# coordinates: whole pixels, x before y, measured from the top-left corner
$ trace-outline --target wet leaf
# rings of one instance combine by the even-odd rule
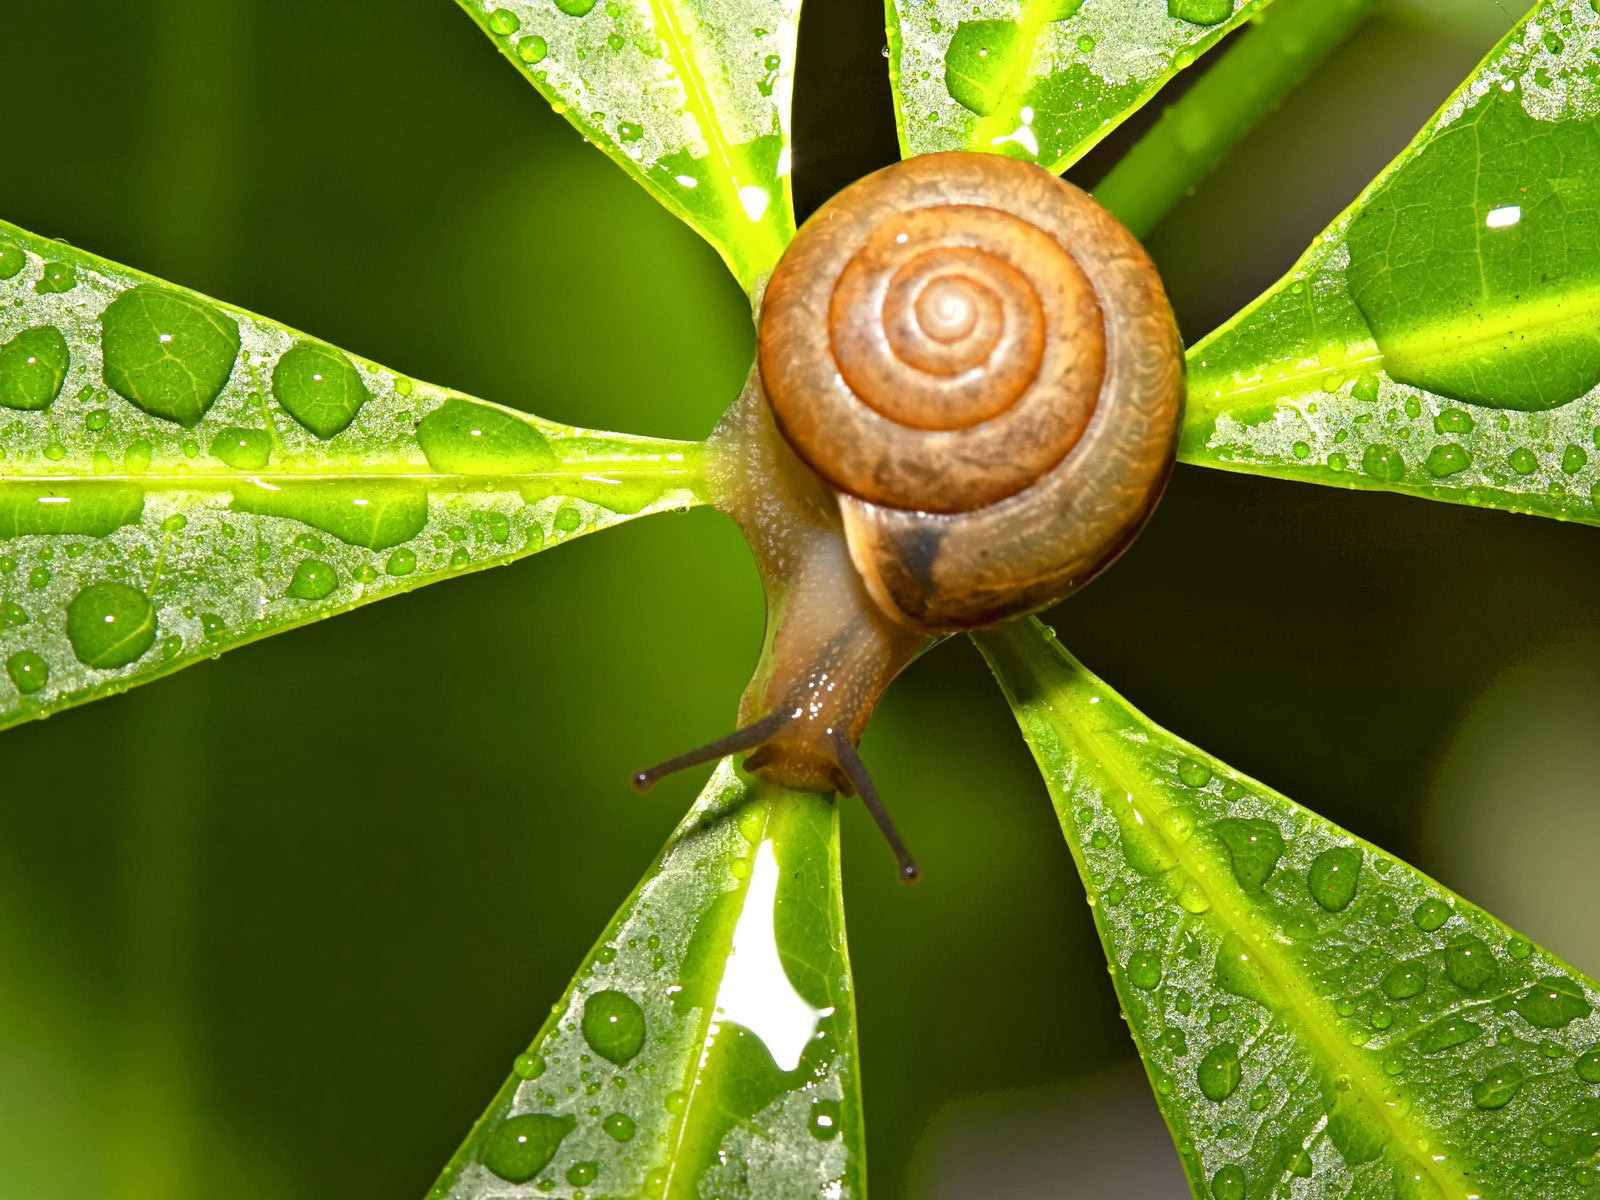
[[[1190,353],[1190,400],[1181,453],[1187,462],[1342,486],[1372,488],[1600,524],[1600,113],[1600,81],[1593,64],[1600,47],[1600,14],[1589,4],[1544,4],[1508,35],[1410,146],[1322,236],[1282,282]]]
[[[579,1186],[592,1195],[643,1195],[678,1200],[709,1196],[748,1196],[771,1200],[863,1195],[864,1165],[854,1014],[839,887],[837,813],[833,798],[746,781],[725,763],[605,933],[431,1193],[436,1200],[538,1195]]]
[[[714,245],[747,290],[768,273],[795,230],[789,186],[788,126],[800,0],[550,0],[457,0],[554,107],[661,202]],[[583,236],[601,236],[590,227]]]
[[[1600,1134],[1600,996],[1595,983],[1429,878],[1153,724],[1072,658],[1038,622],[1023,622],[979,637],[1040,767],[1086,887],[1123,1008],[1197,1197],[1254,1200],[1283,1195],[1450,1200],[1495,1196],[1565,1200],[1594,1195]]]
[[[1035,161],[1057,172],[1065,169],[1153,95],[1165,82],[1271,0],[1004,0],[978,8],[961,0],[887,0],[887,16],[890,56],[901,148],[906,155],[956,149],[991,151]]]
[[[693,504],[699,459],[698,445],[593,433],[565,427],[407,379],[261,318],[0,223],[0,554],[0,728],[138,684],[235,646],[458,573],[504,563],[632,515]]]

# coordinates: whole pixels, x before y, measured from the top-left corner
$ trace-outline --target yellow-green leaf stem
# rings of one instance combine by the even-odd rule
[[[714,245],[747,291],[768,273],[795,230],[789,182],[789,116],[799,11],[799,0],[457,0],[555,108],[662,203]]]
[[[1230,30],[1261,11],[1271,0],[1005,0],[977,7],[962,0],[887,0],[887,27],[900,147],[904,156],[958,148],[999,153],[1036,162],[1054,171],[1063,171]]]
[[[695,504],[700,477],[699,445],[596,433],[563,426],[405,378],[261,318],[0,223],[0,415],[0,728],[142,683],[236,646],[447,577],[507,562],[631,516]]]
[[[1600,90],[1593,62],[1600,51],[1600,14],[1589,4],[1540,4],[1503,40],[1400,157],[1319,238],[1283,281],[1190,351],[1190,397],[1179,456],[1200,465],[1348,487],[1370,488],[1600,524],[1600,201]]]
[[[1197,1197],[1250,1200],[1286,1195],[1447,1200],[1579,1200],[1600,1184],[1592,1154],[1600,1125],[1600,996],[1595,983],[1406,864],[1338,828],[1155,725],[1084,668],[1035,620],[978,636],[1041,770],[1089,897],[1124,1010]]]
[[[432,1200],[553,1195],[647,1196],[667,1200],[744,1196],[773,1200],[863,1196],[864,1164],[853,997],[844,934],[835,803],[831,797],[783,790],[741,778],[725,761],[638,887],[617,913],[530,1045],[513,1062],[510,1076],[430,1193]]]

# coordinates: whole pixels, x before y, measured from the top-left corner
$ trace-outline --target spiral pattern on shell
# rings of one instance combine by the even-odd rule
[[[1135,238],[1087,195],[1036,166],[992,155],[955,152],[912,158],[864,178],[836,195],[807,222],[776,267],[765,292],[758,339],[759,374],[776,424],[799,457],[836,490],[853,558],[878,603],[900,622],[922,629],[966,628],[1036,609],[1087,581],[1132,539],[1156,502],[1172,464],[1182,399],[1182,349],[1160,279]]]

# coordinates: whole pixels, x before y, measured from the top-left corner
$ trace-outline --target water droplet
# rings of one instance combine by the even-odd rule
[[[240,350],[240,335],[236,321],[196,298],[154,285],[142,285],[119,295],[101,315],[104,380],[113,390],[152,416],[191,426],[200,420],[229,381]]]
[[[1458,473],[1471,465],[1470,455],[1462,446],[1452,443],[1434,445],[1427,456],[1424,464],[1430,475],[1436,478],[1442,478]]]
[[[1424,932],[1431,932],[1438,929],[1449,920],[1452,912],[1449,904],[1439,899],[1430,897],[1422,901],[1413,911],[1412,920],[1416,927]]]
[[[606,1134],[619,1143],[629,1142],[636,1134],[636,1124],[632,1118],[620,1112],[613,1112],[604,1118],[602,1122],[602,1128]]]
[[[571,16],[584,16],[592,10],[597,0],[555,0],[556,6],[562,12]]]
[[[1185,785],[1192,788],[1202,788],[1212,780],[1212,770],[1204,764],[1191,760],[1186,760],[1178,767],[1178,776]]]
[[[1465,410],[1457,408],[1442,409],[1434,418],[1433,424],[1436,432],[1442,434],[1463,434],[1471,432],[1475,424],[1474,418]]]
[[[1143,990],[1153,990],[1160,982],[1163,974],[1160,958],[1156,952],[1148,949],[1141,949],[1131,954],[1127,968],[1127,976],[1133,985]]]
[[[1581,985],[1568,977],[1557,975],[1547,975],[1519,995],[1512,1007],[1531,1024],[1543,1028],[1561,1028],[1573,1020],[1590,1015],[1591,1006]]]
[[[1462,1019],[1448,1018],[1426,1026],[1415,1041],[1418,1051],[1425,1054],[1438,1052],[1473,1040],[1482,1035],[1483,1029],[1472,1022]]]
[[[1369,475],[1383,482],[1396,482],[1404,478],[1406,468],[1403,458],[1397,450],[1386,445],[1375,444],[1367,447],[1362,456],[1362,468]]]
[[[0,240],[0,279],[11,279],[21,271],[26,262],[25,254],[20,247],[10,241]]]
[[[35,291],[40,294],[59,294],[70,290],[77,285],[76,268],[74,264],[57,261],[44,263],[40,279],[35,283]]]
[[[489,15],[487,23],[489,29],[492,33],[502,36],[508,36],[518,31],[521,25],[520,18],[512,11],[505,9],[498,9]]]
[[[574,505],[564,505],[556,513],[552,523],[555,529],[563,533],[572,533],[578,530],[583,523],[581,513]]]
[[[431,467],[438,471],[474,475],[523,474],[540,472],[554,465],[555,458],[545,437],[530,421],[505,410],[453,397],[421,420],[416,437]]]
[[[47,567],[37,566],[30,570],[28,577],[28,585],[31,590],[41,590],[48,586],[52,578],[52,573]]]
[[[335,591],[338,585],[338,574],[334,567],[323,561],[313,558],[306,558],[299,563],[285,592],[286,597],[310,601],[323,600]]]
[[[1575,474],[1586,465],[1588,457],[1587,453],[1582,447],[1575,444],[1568,444],[1564,450],[1561,462],[1562,469],[1567,475]]]
[[[1341,911],[1351,903],[1356,891],[1362,860],[1361,852],[1354,847],[1333,847],[1316,856],[1307,873],[1308,889],[1314,900],[1323,908],[1331,912]]]
[[[24,650],[12,654],[5,661],[6,672],[19,692],[24,695],[31,695],[42,689],[48,683],[49,667],[45,660],[33,651]]]
[[[1502,1108],[1514,1098],[1526,1077],[1521,1067],[1513,1062],[1509,1062],[1485,1074],[1473,1086],[1471,1091],[1474,1104],[1481,1109],[1489,1110]]]
[[[229,427],[222,430],[211,442],[210,453],[230,467],[242,470],[257,470],[267,465],[270,459],[272,447],[271,439],[264,430],[235,427]]]
[[[92,481],[75,482],[66,487],[58,487],[21,480],[0,480],[0,539],[32,534],[76,534],[103,537],[126,525],[137,523],[143,516],[145,496],[141,488],[133,484]]]
[[[542,1075],[546,1068],[545,1060],[538,1054],[530,1052],[524,1052],[515,1058],[513,1064],[513,1073],[519,1078],[525,1080],[535,1079]]]
[[[279,480],[271,485],[254,479],[237,482],[230,505],[232,511],[294,519],[354,545],[371,550],[390,549],[417,536],[427,525],[428,505],[426,488],[417,483],[395,479],[375,479],[354,483],[332,483],[315,480]]]
[[[79,591],[69,603],[67,618],[67,636],[77,659],[91,668],[105,670],[125,666],[142,656],[154,643],[158,626],[150,598],[137,588],[122,582],[104,582],[90,585]]]
[[[91,432],[97,432],[103,430],[109,422],[109,409],[97,409],[89,412],[84,419],[85,429]]]
[[[1518,447],[1511,452],[1508,460],[1511,467],[1517,474],[1525,476],[1533,473],[1538,467],[1538,461],[1536,455],[1525,447]]]
[[[606,990],[592,994],[585,1003],[582,1025],[584,1039],[595,1052],[617,1065],[624,1065],[639,1052],[645,1039],[646,1029],[642,1010],[632,998],[620,991]]]
[[[393,552],[386,561],[385,568],[388,574],[395,576],[403,576],[408,575],[416,569],[417,559],[415,552],[408,547],[401,547]]]
[[[1427,979],[1425,965],[1419,960],[1411,960],[1399,964],[1389,970],[1382,978],[1380,986],[1385,995],[1392,1000],[1408,999],[1425,991]]]
[[[59,395],[70,364],[70,353],[64,337],[54,326],[39,326],[24,330],[0,347],[0,404],[12,409],[36,411],[48,408]]]
[[[221,636],[226,630],[226,626],[222,617],[213,613],[203,613],[199,618],[202,634],[209,640]]]
[[[278,361],[272,375],[272,394],[291,416],[321,439],[329,439],[349,426],[370,396],[364,380],[346,355],[332,347],[305,340],[296,342]]]
[[[1222,1167],[1213,1176],[1211,1182],[1211,1190],[1214,1200],[1246,1200],[1246,1177],[1242,1167],[1230,1164]]]
[[[1096,40],[1091,36],[1087,34],[1082,34],[1077,40],[1077,48],[1082,53],[1087,54],[1093,51],[1096,46]]]
[[[831,1140],[839,1135],[841,1116],[841,1103],[836,1100],[821,1100],[812,1105],[809,1129],[812,1136],[818,1140]]]
[[[1478,993],[1495,977],[1497,966],[1493,953],[1484,941],[1476,936],[1466,935],[1454,939],[1444,950],[1445,973],[1451,982],[1468,993]]]
[[[1283,1008],[1286,1001],[1276,986],[1257,962],[1255,955],[1238,935],[1229,934],[1224,939],[1218,951],[1214,972],[1215,982],[1221,989],[1275,1010]]]
[[[1575,1064],[1575,1068],[1580,1078],[1589,1083],[1600,1083],[1600,1047],[1593,1047],[1579,1055]]]
[[[586,1161],[573,1164],[566,1173],[566,1179],[571,1186],[578,1187],[584,1187],[594,1182],[599,1173],[599,1166],[597,1161]]]
[[[1227,1099],[1236,1090],[1241,1078],[1238,1046],[1234,1043],[1220,1043],[1212,1048],[1204,1055],[1197,1068],[1196,1077],[1199,1088],[1208,1099],[1219,1103]]]
[[[506,1119],[488,1139],[481,1154],[481,1161],[490,1171],[509,1182],[520,1183],[530,1180],[552,1159],[562,1139],[576,1127],[576,1118],[570,1115],[559,1117],[547,1114],[523,1114]]]
[[[530,35],[519,40],[517,44],[517,51],[519,59],[526,64],[535,65],[544,60],[548,53],[548,43],[544,37],[537,35]]]
[[[1235,0],[1168,0],[1168,13],[1171,17],[1202,25],[1215,25],[1227,20],[1233,13]]]
[[[1213,824],[1211,828],[1229,852],[1231,868],[1241,887],[1247,890],[1260,890],[1273,872],[1284,848],[1284,841],[1278,828],[1273,822],[1258,818],[1228,818]]]

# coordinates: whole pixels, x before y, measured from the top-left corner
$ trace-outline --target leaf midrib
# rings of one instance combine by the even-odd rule
[[[1320,1019],[1315,1000],[1303,994],[1296,974],[1284,964],[1274,944],[1256,937],[1253,926],[1225,890],[1212,887],[1209,874],[1185,843],[1172,840],[1158,821],[1146,819],[1133,798],[1147,790],[1144,778],[1122,766],[1120,748],[1106,746],[1098,732],[1076,719],[1068,685],[1046,683],[1047,691],[1061,697],[1060,705],[1050,704],[1052,711],[1060,713],[1076,737],[1094,748],[1096,758],[1111,776],[1146,831],[1153,833],[1203,894],[1230,932],[1246,945],[1259,968],[1273,980],[1296,1017],[1307,1041],[1313,1043],[1323,1062],[1337,1064],[1351,1080],[1353,1090],[1391,1133],[1388,1147],[1406,1155],[1446,1194],[1465,1200],[1478,1200],[1479,1194],[1448,1168],[1410,1151],[1410,1131],[1397,1124],[1388,1105],[1381,1101],[1385,1088],[1372,1073],[1364,1053],[1345,1058],[1349,1047],[1323,1032],[1332,1025]],[[1051,644],[1073,675],[1084,670],[1057,645]],[[1076,828],[1069,815],[1062,813],[1064,824],[1073,823],[1072,837],[1076,840]]]

